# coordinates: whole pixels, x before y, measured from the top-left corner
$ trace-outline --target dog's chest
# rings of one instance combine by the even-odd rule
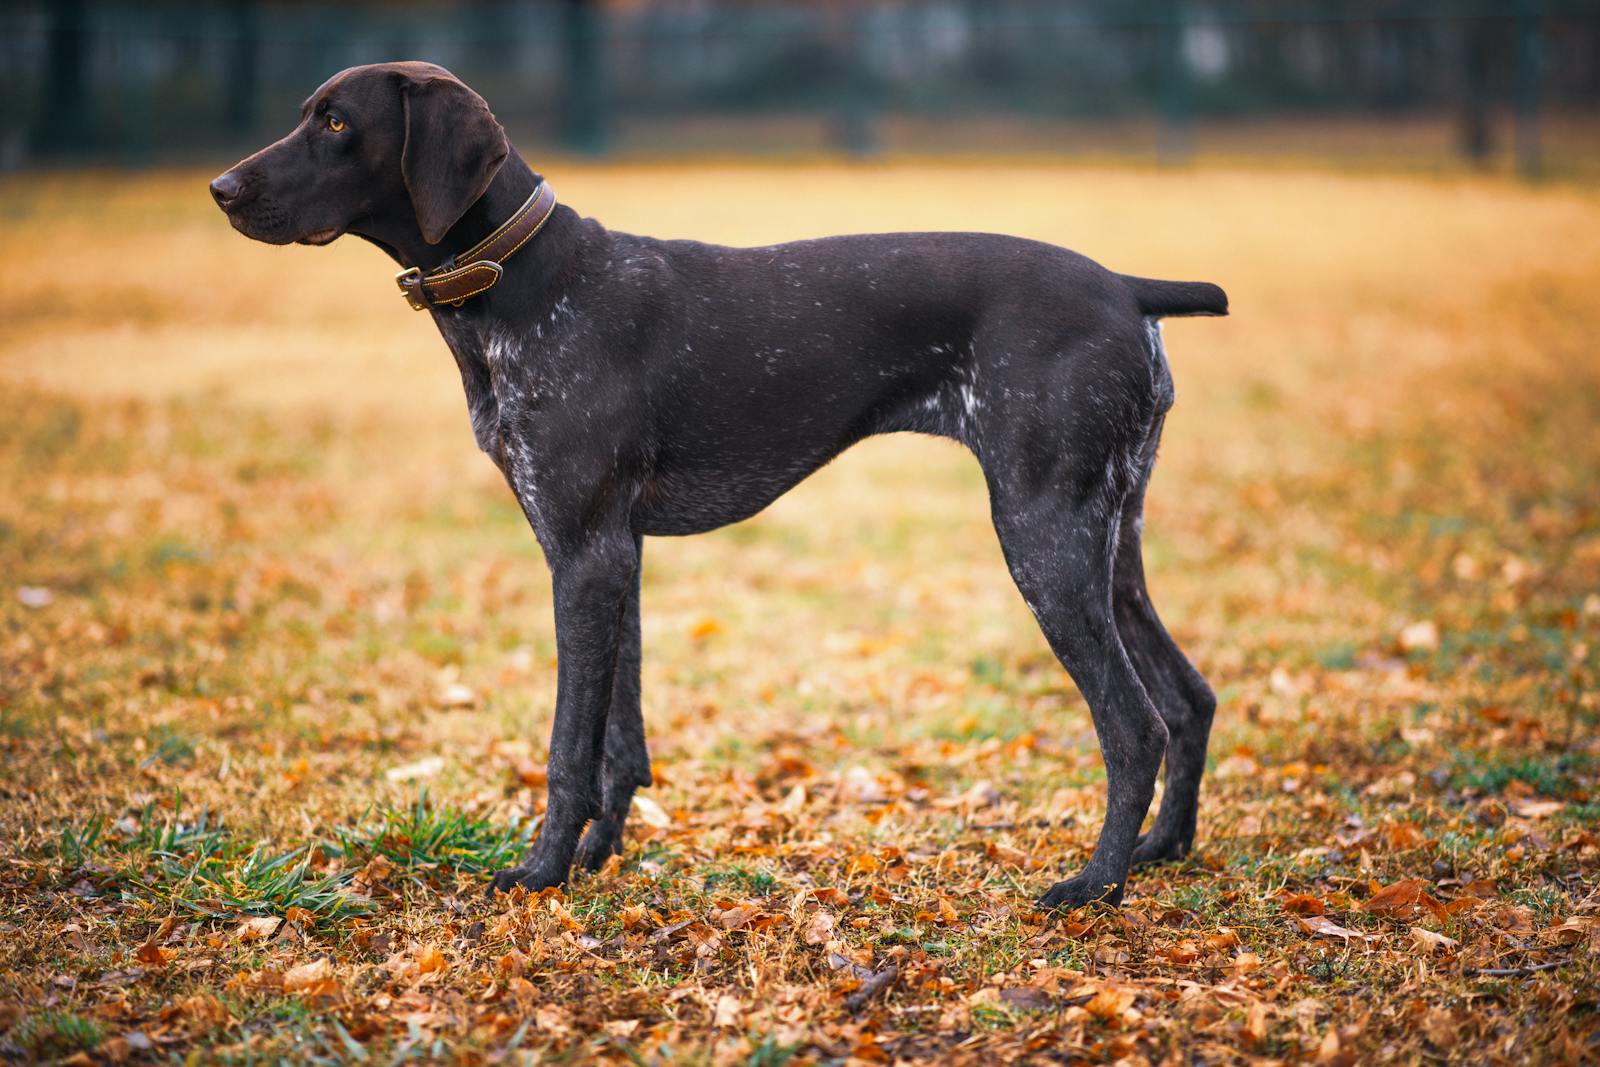
[[[480,448],[501,464],[508,437],[526,430],[529,420],[559,389],[530,359],[529,342],[514,331],[499,325],[468,324],[440,317],[439,328],[453,354],[460,371],[475,440]]]
[[[460,369],[475,440],[501,470],[537,529],[542,487],[557,479],[565,481],[540,429],[561,404],[571,387],[541,354],[548,346],[560,347],[560,339],[550,334],[532,339],[498,324],[470,325],[442,319],[439,325]]]
[[[491,332],[436,313],[435,322],[452,353],[460,373],[474,438],[480,449],[499,461],[501,421],[501,413],[487,356]]]

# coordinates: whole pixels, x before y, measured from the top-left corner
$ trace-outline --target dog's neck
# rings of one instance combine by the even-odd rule
[[[490,234],[523,206],[542,180],[513,149],[487,189],[437,244],[428,244],[414,220],[374,221],[351,231],[379,246],[404,268],[419,267],[424,271],[431,271],[453,255],[471,248]],[[535,243],[548,246],[559,243],[555,234],[542,232]],[[571,214],[558,206],[552,224],[564,221],[558,216]],[[533,255],[526,258],[549,260],[547,256]],[[566,226],[554,225],[546,229],[565,230]],[[527,269],[519,261],[518,270]]]
[[[524,205],[542,180],[513,149],[485,193],[437,244],[426,243],[414,221],[384,227],[374,226],[352,231],[380,247],[402,266],[431,270],[450,256],[474,247]],[[433,307],[434,320],[455,358],[463,382],[475,440],[499,464],[499,408],[484,348],[495,319],[492,299],[475,298],[458,308]],[[491,296],[519,293],[524,310],[541,314],[557,301],[572,270],[572,262],[582,246],[582,219],[570,209],[558,202],[545,226],[506,268],[507,276],[496,285]]]

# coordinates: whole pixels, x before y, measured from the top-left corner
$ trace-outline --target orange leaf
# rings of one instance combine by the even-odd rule
[[[138,961],[156,968],[161,968],[178,953],[174,950],[164,948],[158,945],[152,940],[140,945],[134,955]]]
[[[1137,996],[1136,990],[1108,987],[1100,990],[1084,1007],[1090,1014],[1107,1021],[1119,1018],[1125,1010],[1130,1008]]]
[[[195,995],[180,1001],[177,1007],[182,1014],[197,1023],[214,1027],[224,1027],[232,1024],[232,1018],[227,1009],[216,997],[208,995]]]
[[[689,631],[689,636],[692,640],[701,641],[722,631],[722,625],[717,619],[710,617],[704,617],[695,623]]]
[[[1215,952],[1238,946],[1241,942],[1239,936],[1236,931],[1230,928],[1219,928],[1218,932],[1207,937],[1205,943],[1208,950]]]
[[[1301,893],[1292,895],[1284,899],[1280,905],[1286,913],[1301,915],[1322,915],[1327,907],[1322,899],[1313,895]]]
[[[877,858],[869,854],[861,854],[852,858],[847,869],[847,874],[871,873],[877,870],[880,864]]]
[[[1362,911],[1394,918],[1402,917],[1424,907],[1438,915],[1444,915],[1443,905],[1426,892],[1427,882],[1419,878],[1407,878],[1382,888],[1360,906]]]
[[[821,887],[811,890],[812,898],[823,904],[836,907],[848,907],[850,903],[848,895],[836,887]]]
[[[325,983],[331,980],[333,972],[332,963],[327,957],[319,957],[309,962],[293,967],[282,975],[283,990],[290,993],[302,993],[315,992]]]
[[[1199,958],[1201,954],[1199,947],[1193,941],[1183,941],[1166,949],[1163,953],[1171,962],[1179,964],[1188,964]]]

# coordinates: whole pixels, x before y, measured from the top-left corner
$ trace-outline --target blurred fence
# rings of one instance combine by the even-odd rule
[[[245,0],[216,3],[9,0],[0,10],[0,165],[12,168],[62,159],[132,163],[226,155],[279,135],[295,121],[299,102],[329,74],[348,65],[391,58],[426,58],[446,65],[483,92],[520,146],[591,153],[1014,152],[1185,158],[1197,152],[1398,161],[1514,161],[1523,172],[1582,171],[1600,145],[1600,0],[1275,0],[790,0],[661,0],[303,4]]]

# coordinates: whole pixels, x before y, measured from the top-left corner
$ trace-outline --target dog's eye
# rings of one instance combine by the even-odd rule
[[[326,121],[326,127],[330,132],[339,133],[344,131],[346,127],[346,123],[341,119],[332,115],[328,115]]]

